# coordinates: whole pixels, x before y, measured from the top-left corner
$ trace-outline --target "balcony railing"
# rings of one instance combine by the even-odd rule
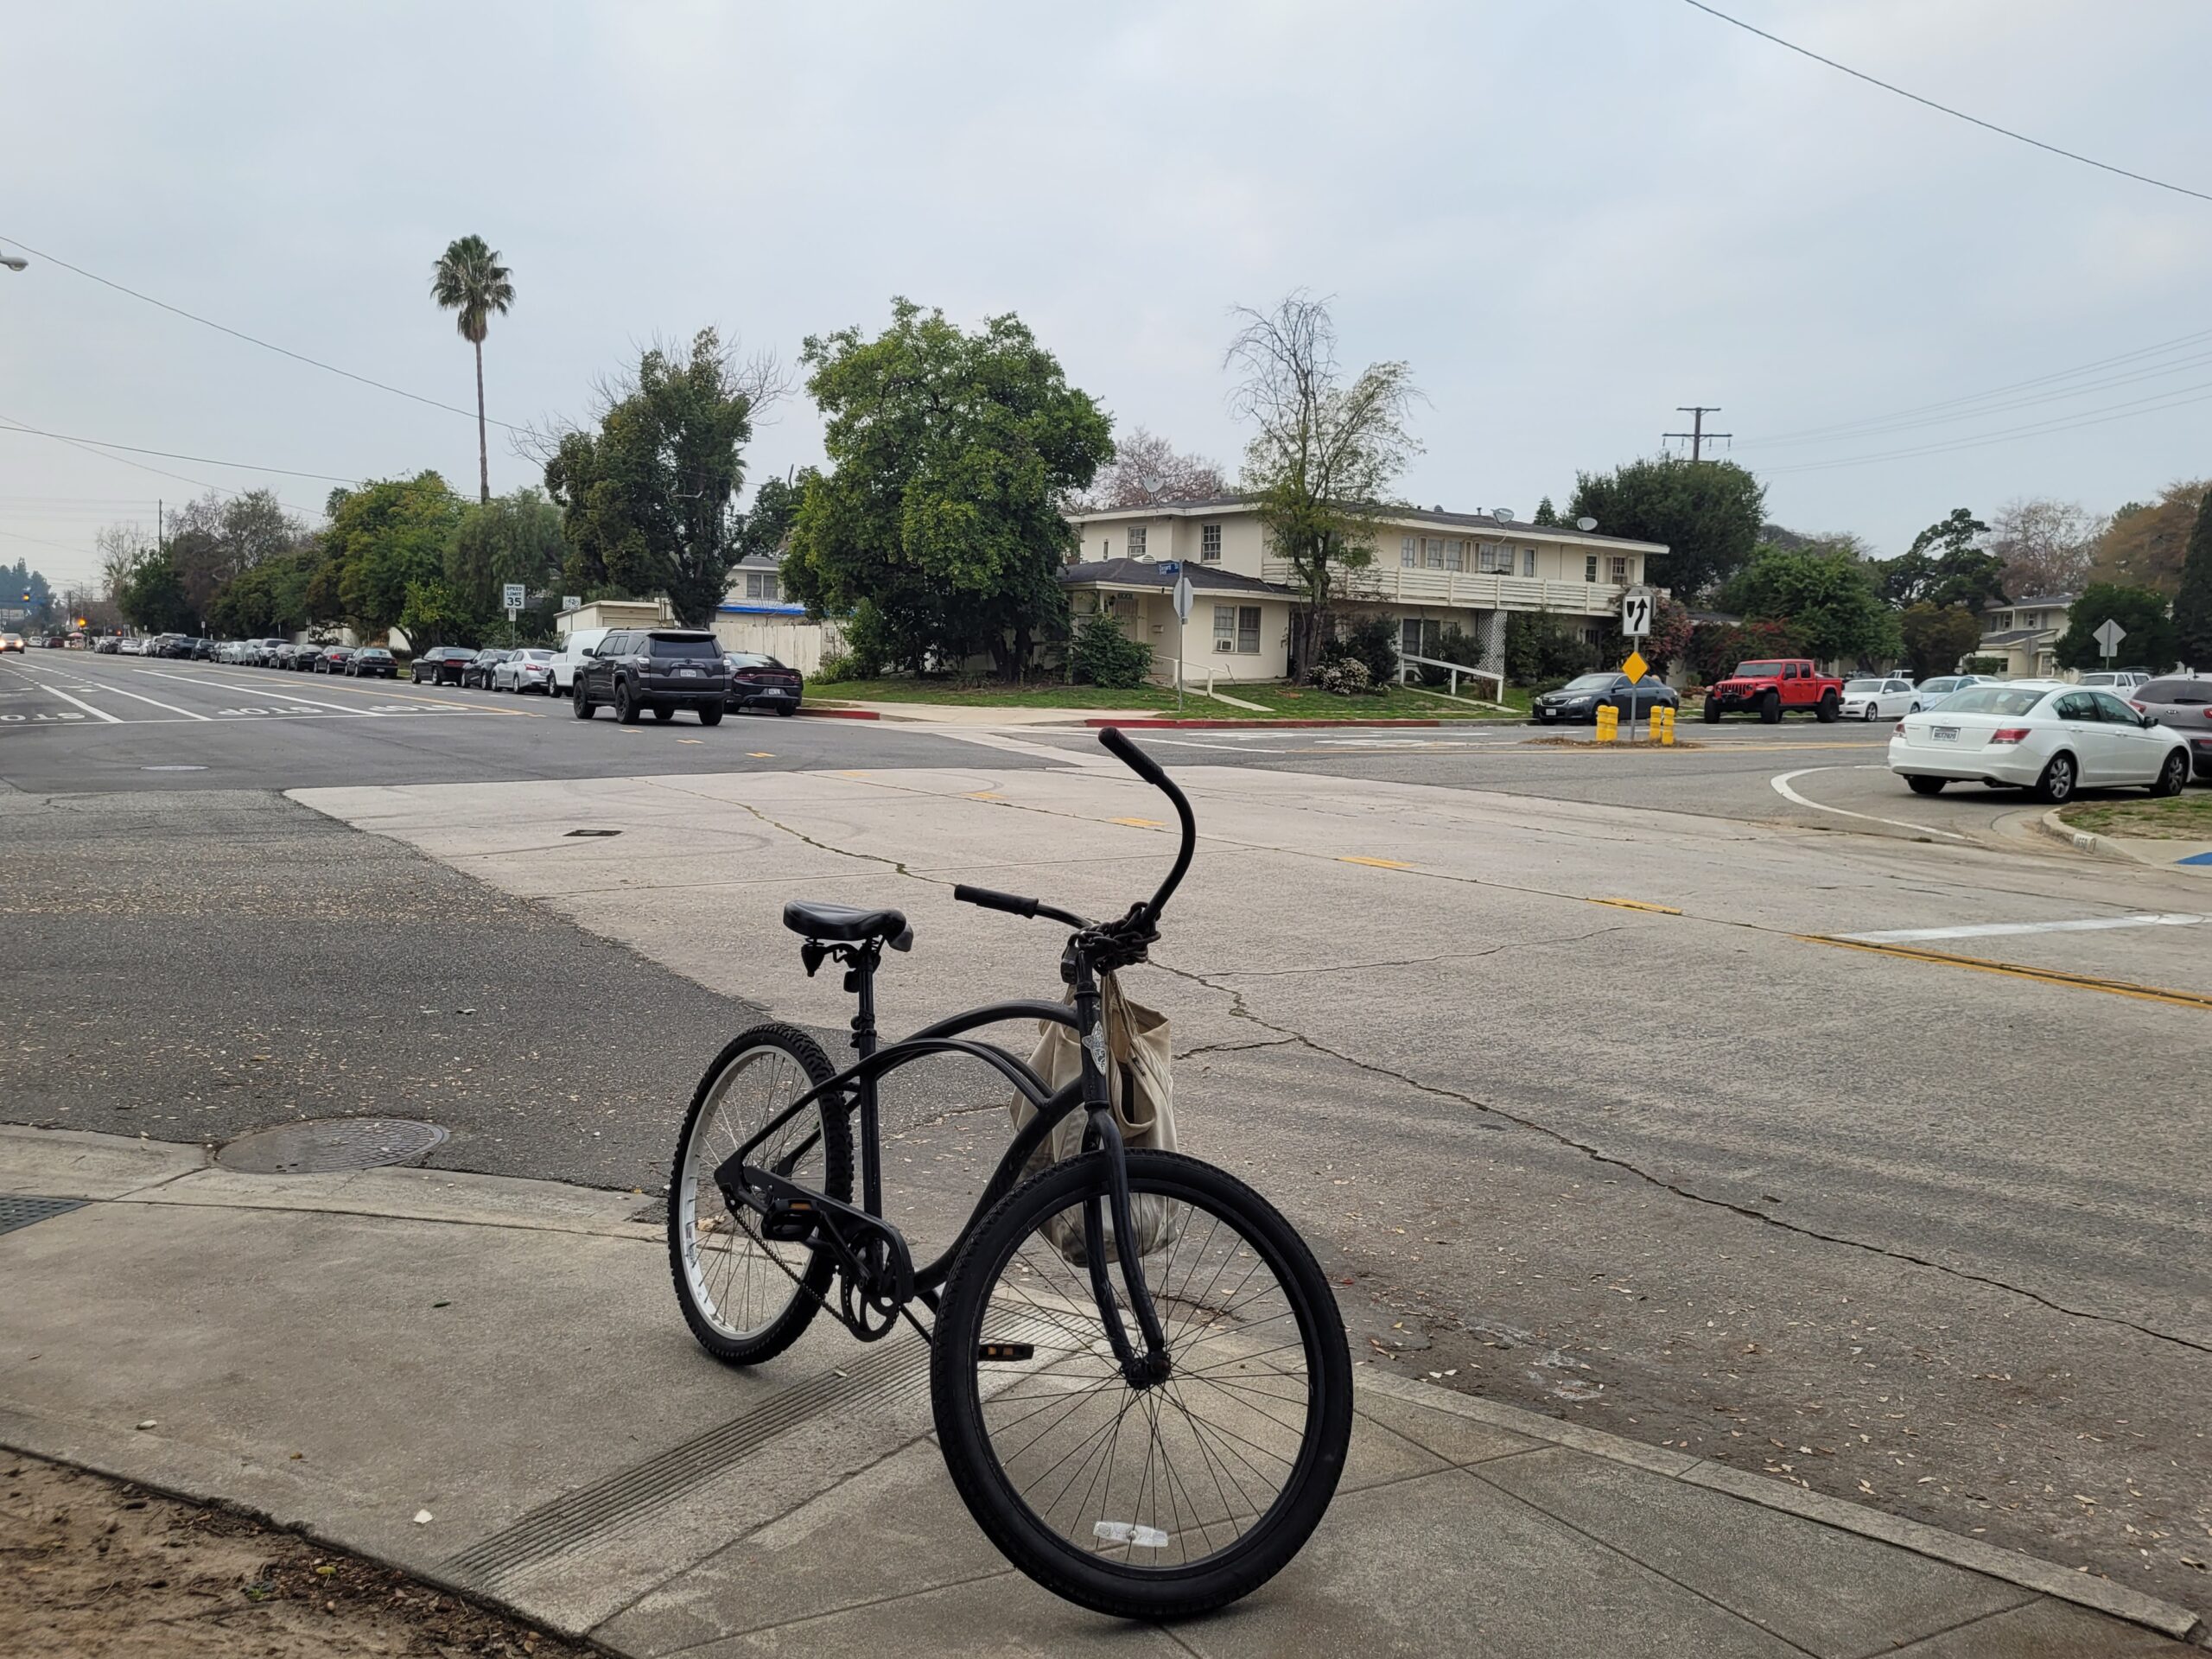
[[[1605,615],[1619,612],[1623,587],[1603,582],[1549,581],[1537,578],[1378,564],[1363,569],[1342,571],[1337,576],[1338,589],[1346,599],[1414,605]],[[1299,585],[1294,568],[1287,561],[1270,559],[1264,561],[1262,574],[1269,582],[1294,587]]]

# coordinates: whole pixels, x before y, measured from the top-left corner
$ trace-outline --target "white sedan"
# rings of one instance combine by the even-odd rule
[[[555,652],[546,649],[527,648],[510,653],[493,668],[487,687],[493,691],[511,690],[519,694],[535,690],[550,696],[552,690],[552,661]]]
[[[2157,796],[2179,795],[2189,780],[2190,763],[2187,740],[2110,692],[2050,681],[2013,681],[1974,686],[1952,695],[1937,709],[1908,715],[1897,723],[1889,747],[1888,764],[1917,794],[1934,795],[1953,780],[2031,789],[2043,801],[2063,804],[2082,787],[2146,786]]]
[[[1871,721],[1903,716],[1915,707],[1915,691],[1911,681],[1895,677],[1854,678],[1845,683],[1841,700],[1841,716]]]

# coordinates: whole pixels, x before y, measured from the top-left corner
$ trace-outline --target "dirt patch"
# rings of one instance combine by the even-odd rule
[[[531,1656],[533,1659],[582,1659],[588,1651],[380,1567],[221,1511],[168,1499],[132,1486],[27,1457],[0,1452],[0,1651],[13,1659],[321,1659],[325,1656],[389,1656],[395,1659],[454,1659],[458,1656]]]

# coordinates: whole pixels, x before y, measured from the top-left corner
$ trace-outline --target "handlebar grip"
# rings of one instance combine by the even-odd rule
[[[1100,731],[1100,742],[1145,780],[1159,789],[1168,790],[1170,786],[1162,768],[1118,727],[1106,727]]]
[[[1040,903],[1038,899],[958,883],[952,891],[956,900],[1009,913],[1026,918],[1034,918]]]

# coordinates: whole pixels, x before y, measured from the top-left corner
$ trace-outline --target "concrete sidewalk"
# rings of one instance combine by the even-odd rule
[[[797,1350],[753,1374],[725,1370],[696,1350],[673,1306],[661,1236],[641,1197],[489,1176],[390,1169],[332,1176],[249,1176],[214,1166],[198,1147],[75,1133],[1,1128],[0,1304],[0,1443],[181,1493],[237,1504],[625,1654],[719,1656],[828,1648],[894,1654],[1473,1654],[1920,1655],[1925,1659],[2181,1654],[2195,1616],[2114,1585],[1759,1477],[1363,1369],[1351,1465],[1329,1517],[1297,1563],[1243,1605],[1168,1630],[1117,1624],[1058,1601],[1005,1566],[960,1506],[929,1434],[925,1348],[911,1336],[864,1348],[822,1319]]]

